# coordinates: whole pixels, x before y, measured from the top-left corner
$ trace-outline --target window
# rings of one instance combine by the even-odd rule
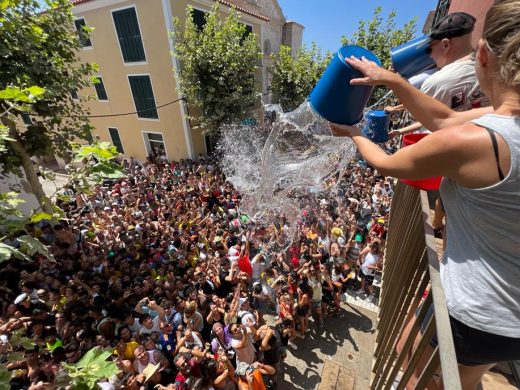
[[[124,154],[124,150],[122,144],[119,134],[118,129],[116,128],[109,128],[110,138],[111,136],[112,143],[116,148],[119,153]]]
[[[79,96],[76,90],[75,90],[71,92],[71,96],[73,100],[79,100]]]
[[[440,21],[448,14],[451,0],[439,0],[431,27],[431,29],[435,28]]]
[[[162,156],[166,157],[166,152],[163,137],[161,133],[154,133],[144,132],[143,135],[144,135],[145,145],[149,156],[158,158]]]
[[[135,8],[130,8],[113,12],[113,18],[117,34],[123,57],[125,63],[140,62],[146,61],[144,49]]]
[[[89,34],[84,28],[86,25],[85,21],[82,17],[81,19],[77,19],[74,21],[75,25],[81,45],[84,47],[92,47],[92,44],[90,39]]]
[[[206,23],[206,18],[207,12],[202,11],[197,9],[193,9],[192,11],[192,15],[193,21],[197,27],[197,28],[199,32],[203,30],[203,28]]]
[[[107,101],[109,99],[108,98],[102,78],[98,76],[96,78],[98,82],[94,85],[98,99],[99,100],[103,101]]]
[[[133,97],[138,117],[141,118],[145,118],[158,119],[158,114],[155,106],[156,106],[151,83],[150,77],[146,75],[140,76],[128,76]]]
[[[24,124],[28,126],[33,124],[31,119],[29,115],[26,113],[21,113],[21,117]]]
[[[253,33],[253,27],[250,25],[246,25],[246,31],[244,35],[244,37],[246,37]]]

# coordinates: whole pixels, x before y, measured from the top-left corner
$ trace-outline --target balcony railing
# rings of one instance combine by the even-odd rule
[[[441,374],[444,389],[459,390],[461,386],[447,308],[439,273],[439,259],[436,248],[436,243],[430,221],[430,209],[426,193],[412,187],[399,183],[396,187],[391,209],[381,291],[381,306],[376,345],[373,373],[372,389],[390,389],[399,374],[401,377],[397,389],[404,389],[414,373],[416,378],[415,389],[424,389],[431,380],[435,380],[434,376]],[[438,342],[435,348],[430,346],[432,338],[436,333]],[[417,337],[422,326],[421,338]],[[431,317],[428,309],[433,310]]]

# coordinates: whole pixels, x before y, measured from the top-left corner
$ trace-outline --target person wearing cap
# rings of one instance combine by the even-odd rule
[[[463,12],[454,12],[445,17],[430,31],[427,50],[439,70],[426,79],[422,84],[420,90],[430,96],[440,101],[447,106],[456,111],[465,111],[473,108],[489,106],[489,101],[480,88],[475,71],[475,60],[473,54],[474,50],[472,46],[472,33],[476,20],[473,16]],[[434,131],[435,129],[424,128],[420,122],[416,122],[402,129],[391,131],[390,136],[402,135],[416,131]]]

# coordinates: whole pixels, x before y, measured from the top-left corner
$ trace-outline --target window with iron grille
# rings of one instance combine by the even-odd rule
[[[137,76],[128,76],[133,97],[138,117],[141,118],[145,118],[158,119],[158,115],[151,82],[149,75],[139,75]]]
[[[142,62],[146,61],[146,58],[138,21],[135,8],[129,8],[127,9],[119,10],[112,13],[115,26],[124,61],[125,63],[138,62]]]
[[[435,27],[436,27],[441,20],[448,14],[451,0],[439,0],[436,10],[435,14],[431,27],[430,31]]]

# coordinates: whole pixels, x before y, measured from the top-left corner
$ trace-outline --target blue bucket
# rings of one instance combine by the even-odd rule
[[[363,111],[372,91],[373,86],[354,86],[350,85],[350,81],[355,78],[364,77],[361,73],[348,65],[344,60],[353,56],[359,58],[364,57],[381,65],[379,59],[371,52],[359,46],[344,46],[338,50],[318,82],[308,97],[309,102],[314,111],[327,120],[334,123],[349,125],[353,125],[361,121],[363,115]]]
[[[426,51],[428,47],[428,35],[419,37],[391,49],[391,57],[394,70],[402,76],[406,78],[409,78],[435,66],[435,62]]]
[[[376,143],[383,143],[388,141],[388,132],[390,121],[389,115],[386,111],[382,110],[372,110],[368,111],[365,117],[365,126],[362,131],[363,135],[367,138],[371,140]]]

